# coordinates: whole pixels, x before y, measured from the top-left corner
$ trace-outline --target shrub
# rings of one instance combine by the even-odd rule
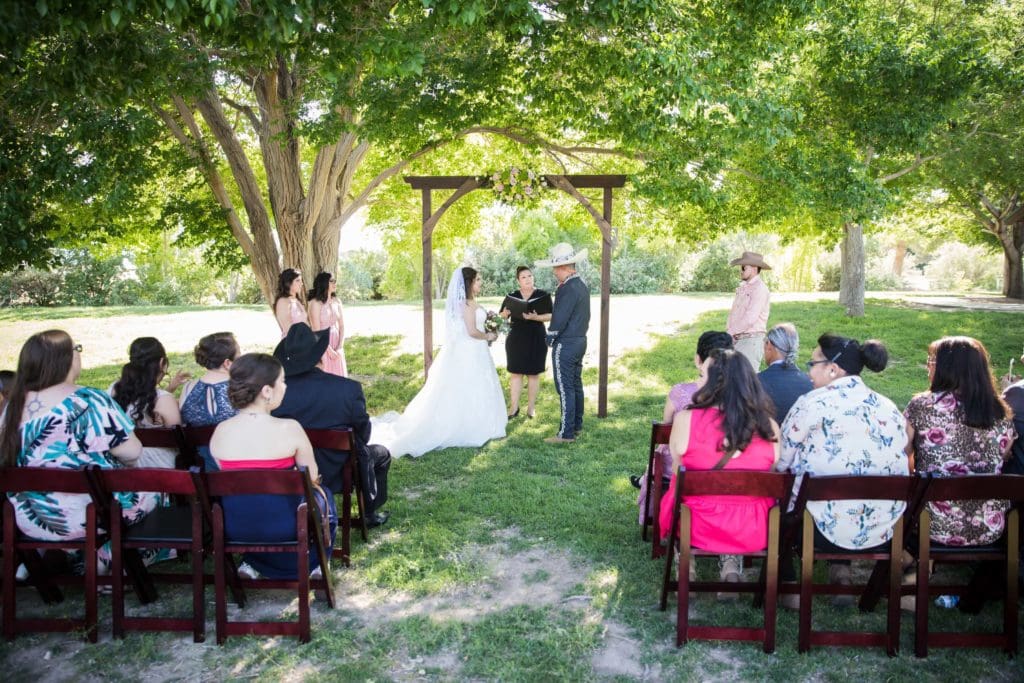
[[[841,266],[838,264],[827,264],[819,268],[819,273],[818,290],[828,292],[839,291],[841,280]]]
[[[960,243],[948,243],[943,245],[941,253],[927,264],[923,273],[933,288],[959,291],[980,290],[999,291],[1002,274],[1002,259],[990,250],[979,246],[970,246]]]
[[[62,303],[64,282],[63,273],[56,271],[48,271],[31,268],[27,268],[0,275],[0,306],[55,306]]]
[[[626,243],[611,260],[611,292],[631,294],[666,292],[671,290],[678,277],[678,265],[674,254],[667,252],[652,252],[639,249]]]

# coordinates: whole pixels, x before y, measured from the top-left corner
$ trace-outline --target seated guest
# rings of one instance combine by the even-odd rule
[[[228,397],[229,370],[233,361],[239,354],[239,346],[233,334],[229,332],[220,332],[203,337],[193,351],[196,363],[208,370],[199,379],[186,383],[179,399],[181,417],[184,424],[195,427],[214,426],[237,413]],[[210,455],[208,448],[204,446],[199,449],[207,470],[214,471],[218,468],[215,461]]]
[[[297,465],[307,467],[311,480],[317,482],[319,474],[312,447],[301,425],[297,421],[272,416],[270,412],[279,406],[286,392],[284,373],[280,362],[269,354],[251,353],[240,357],[231,365],[228,395],[238,413],[218,425],[211,439],[210,450],[221,470],[256,469],[294,469]],[[295,511],[299,501],[294,496],[272,495],[239,495],[224,497],[225,533],[228,538],[240,538],[252,541],[281,541],[295,536]],[[251,578],[259,576],[281,579],[296,579],[297,559],[293,553],[247,553],[238,570],[240,575]],[[326,500],[309,501],[323,509],[326,504],[331,512],[331,539],[334,535],[332,496],[326,491]],[[319,566],[319,557],[311,547],[310,568],[314,573]]]
[[[63,330],[50,330],[31,335],[20,351],[16,379],[0,431],[0,462],[6,466],[77,469],[85,465],[96,465],[102,468],[118,468],[132,465],[141,457],[142,445],[133,433],[134,425],[122,409],[104,391],[76,385],[81,369],[81,347]],[[27,492],[11,496],[19,529],[29,538],[51,541],[85,538],[86,509],[90,502],[90,495],[50,492]],[[125,520],[130,524],[138,522],[157,506],[161,496],[152,493],[122,492],[116,494]],[[108,543],[99,550],[100,572],[109,568],[110,550]]]
[[[2,413],[3,408],[9,398],[13,387],[16,374],[14,371],[6,370],[2,370],[0,373],[0,413]]]
[[[129,362],[123,366],[121,376],[109,389],[110,394],[135,422],[138,428],[169,427],[181,424],[182,420],[177,401],[172,393],[191,375],[183,370],[169,381],[167,391],[159,387],[159,382],[166,376],[169,365],[166,353],[161,343],[153,336],[134,339],[129,348]],[[137,464],[141,467],[174,468],[176,453],[174,449],[151,447],[145,447]]]
[[[352,427],[356,443],[358,475],[364,496],[368,528],[386,523],[389,514],[381,509],[387,498],[387,480],[391,459],[388,449],[380,445],[370,444],[371,426],[361,385],[356,381],[326,372],[323,368],[324,351],[331,339],[326,330],[316,334],[305,323],[296,323],[290,327],[286,336],[275,349],[274,355],[282,364],[289,385],[282,404],[273,411],[274,416],[292,418],[308,429],[338,429]],[[341,492],[343,485],[343,469],[349,455],[326,449],[315,449],[315,456],[323,483],[330,491]]]
[[[1020,380],[1007,387],[1002,397],[1012,412],[1016,438],[1013,442],[1011,452],[1001,472],[1008,474],[1024,474],[1024,380]],[[1024,366],[1024,355],[1020,361]],[[1024,564],[1022,564],[1022,572],[1024,572]]]
[[[757,374],[762,385],[774,403],[776,423],[781,424],[797,398],[812,390],[813,386],[809,377],[797,367],[796,362],[799,345],[799,337],[795,326],[790,323],[780,323],[769,330],[764,341],[764,360],[767,367]]]
[[[734,350],[712,350],[702,366],[698,387],[689,407],[674,416],[670,445],[674,473],[668,490],[662,499],[660,513],[661,534],[665,539],[670,531],[675,501],[676,473],[680,465],[687,470],[731,470],[770,471],[778,458],[778,426],[772,418],[773,408],[747,358]],[[691,510],[691,546],[722,554],[763,550],[767,543],[768,512],[775,501],[768,498],[759,499],[724,496],[687,496],[682,500]],[[722,581],[737,582],[741,579],[740,556],[724,555],[719,559],[720,577]],[[720,599],[735,598],[735,594],[720,595]]]
[[[662,422],[671,424],[675,415],[686,408],[698,387],[696,382],[675,384],[669,391],[664,405]],[[699,370],[707,359],[713,349],[733,349],[733,339],[728,333],[719,331],[705,331],[699,337],[693,361],[695,367]],[[630,480],[633,486],[640,489],[637,503],[639,507],[639,524],[643,526],[648,494],[647,485],[648,473],[646,469],[642,475],[631,475]],[[656,456],[662,459],[663,484],[662,491],[666,488],[672,472],[672,458],[668,445],[662,444],[657,447]],[[652,510],[653,514],[657,514],[657,510]]]
[[[862,344],[853,339],[827,334],[821,336],[808,364],[813,390],[797,399],[781,427],[782,449],[777,469],[807,475],[909,475],[909,465],[904,449],[906,442],[906,420],[893,402],[868,388],[860,376],[864,367],[879,373],[888,363],[888,352],[881,342],[872,339]],[[815,547],[825,551],[837,548],[861,550],[883,545],[891,539],[893,527],[906,509],[903,501],[868,500],[808,501],[807,508],[815,522]],[[850,584],[849,561],[835,560],[830,564],[830,583]],[[791,563],[786,561],[781,568],[783,579],[790,580],[795,577]],[[834,604],[852,604],[851,596],[837,596]],[[784,606],[793,607],[795,596],[785,596]]]
[[[946,476],[1001,473],[1015,435],[1010,411],[997,392],[986,349],[979,341],[969,337],[956,336],[943,338],[929,344],[927,365],[931,389],[911,399],[905,411],[908,438],[907,451],[917,472]],[[1002,537],[1008,501],[946,501],[928,504],[931,517],[930,537],[939,544],[968,546],[989,544]]]

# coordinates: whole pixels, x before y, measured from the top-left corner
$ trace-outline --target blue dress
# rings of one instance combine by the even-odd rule
[[[188,426],[196,427],[213,426],[237,414],[237,410],[230,403],[227,393],[228,381],[210,384],[198,379],[182,403],[180,411],[183,423]],[[198,449],[206,467],[207,471],[218,471],[219,467],[210,454],[208,447],[203,446]]]

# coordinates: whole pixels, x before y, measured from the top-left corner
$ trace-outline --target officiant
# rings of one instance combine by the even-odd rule
[[[510,376],[509,418],[516,418],[520,412],[519,401],[525,375],[527,382],[528,403],[526,416],[531,419],[535,417],[535,405],[539,390],[540,376],[546,371],[547,346],[545,340],[546,331],[544,323],[551,320],[552,302],[549,292],[536,288],[532,271],[528,266],[519,266],[515,272],[519,289],[509,293],[502,305],[501,315],[510,321],[510,331],[506,338],[507,370]]]

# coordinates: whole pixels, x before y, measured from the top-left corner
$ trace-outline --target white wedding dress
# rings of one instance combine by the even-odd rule
[[[463,317],[449,316],[447,342],[431,365],[426,382],[401,415],[391,412],[372,419],[372,442],[387,447],[394,458],[407,454],[416,457],[432,450],[453,447],[478,447],[490,440],[506,437],[507,415],[503,391],[486,341],[469,336]],[[476,329],[483,332],[486,313],[481,307],[475,310]]]

